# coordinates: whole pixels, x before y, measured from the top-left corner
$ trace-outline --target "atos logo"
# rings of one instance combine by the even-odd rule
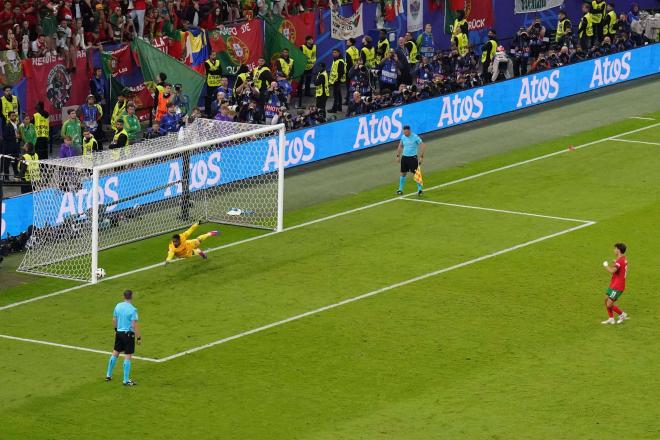
[[[221,161],[221,152],[214,152],[206,157],[190,163],[189,167],[190,173],[189,180],[189,190],[196,190],[217,185],[220,183],[221,175],[221,170],[219,164]],[[182,186],[181,165],[179,161],[175,161],[168,164],[170,168],[168,179],[168,186],[164,193],[164,197],[181,194],[182,190]]]
[[[519,108],[523,106],[527,106],[544,102],[544,101],[554,99],[558,95],[560,88],[559,84],[557,81],[560,75],[560,70],[555,70],[548,76],[544,76],[539,78],[535,75],[531,76],[531,80],[527,77],[523,77],[518,101],[516,107]]]
[[[307,162],[313,159],[315,152],[315,145],[313,141],[315,137],[315,129],[310,129],[305,132],[302,137],[296,136],[290,139],[286,139],[284,147],[285,151],[284,166],[296,165]],[[268,142],[268,150],[265,162],[262,170],[267,173],[277,170],[278,166],[278,156],[279,150],[277,140],[271,138]]]
[[[399,108],[391,112],[391,116],[385,115],[379,118],[375,114],[370,117],[359,117],[359,123],[358,132],[352,149],[357,149],[361,147],[367,147],[398,139],[402,133],[402,126],[400,119],[403,114],[403,109]]]
[[[629,62],[632,56],[631,52],[625,52],[620,58],[618,57],[613,60],[609,57],[594,60],[594,69],[590,85],[590,88],[600,87],[628,79],[631,70]]]
[[[84,214],[88,210],[92,208],[92,201],[93,193],[90,188],[83,188],[75,192],[67,192],[63,194],[60,202],[60,206],[56,220],[58,224],[62,222],[68,217],[73,217]],[[99,204],[108,204],[119,200],[118,190],[119,186],[119,180],[117,176],[111,176],[98,186],[98,200]],[[106,212],[111,212],[117,207],[117,203],[107,206]]]
[[[482,115],[484,108],[482,100],[484,93],[484,89],[477,89],[474,93],[466,95],[462,99],[459,94],[442,98],[443,103],[439,121],[437,125],[439,127],[450,126],[478,118]]]

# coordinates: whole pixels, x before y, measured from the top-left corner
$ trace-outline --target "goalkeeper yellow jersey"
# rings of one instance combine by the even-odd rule
[[[197,228],[199,224],[195,223],[189,229],[184,232],[180,234],[180,243],[179,247],[175,247],[172,242],[169,243],[169,247],[167,259],[168,261],[173,259],[176,255],[177,258],[185,258],[193,256],[194,251],[199,245],[199,241],[195,239],[196,240],[188,240],[188,238]]]

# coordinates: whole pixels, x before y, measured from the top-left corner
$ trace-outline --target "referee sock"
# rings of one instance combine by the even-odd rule
[[[111,355],[110,360],[109,358],[107,370],[106,377],[112,377],[112,373],[115,365],[117,361],[117,357]]]
[[[402,193],[403,190],[406,178],[405,176],[400,176],[399,185],[399,191],[401,191]]]
[[[130,379],[131,360],[125,359],[123,365],[123,382],[125,383],[129,381]]]
[[[418,191],[422,191],[423,190],[423,186],[421,184],[417,183],[417,187]]]

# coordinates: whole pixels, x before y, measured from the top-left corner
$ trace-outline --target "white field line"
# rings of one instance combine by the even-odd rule
[[[632,143],[642,144],[651,145],[660,146],[660,143],[658,142],[641,141],[637,140],[632,140],[624,139],[616,138],[618,139],[613,139],[613,141],[621,142]]]
[[[558,151],[493,169],[424,189],[427,192],[502,171],[531,163],[559,155],[567,153],[569,149],[563,149]],[[282,232],[294,230],[368,209],[388,203],[402,198],[404,196],[399,196],[384,200],[303,223],[286,228]],[[59,295],[92,285],[91,283],[85,283],[80,285],[3,306],[0,307],[0,311]],[[613,136],[603,138],[573,147],[576,150],[614,139],[618,137],[635,133],[659,126],[660,122],[632,130]],[[247,239],[208,249],[208,253],[275,235],[276,233],[272,232]],[[162,266],[165,263],[158,263],[104,278],[100,282],[116,279]],[[417,194],[414,192],[406,195],[407,196]]]
[[[507,214],[549,219],[571,222],[584,223],[590,223],[594,225],[595,221],[561,217],[517,211],[506,210],[468,205],[458,204],[421,199],[409,198],[402,198],[401,200],[407,201],[425,203],[453,207],[501,213]]]
[[[51,346],[76,350],[101,354],[110,355],[111,353],[110,351],[106,351],[82,347],[65,344],[61,344],[47,341],[26,338],[22,338],[8,335],[0,334],[0,338],[24,342],[28,342],[43,345]],[[152,358],[137,356],[134,355],[133,358],[136,359],[151,362],[159,362],[159,360]]]
[[[206,344],[171,355],[157,360],[157,362],[165,362],[193,353],[219,345],[250,335],[292,322],[300,319],[355,302],[398,288],[457,269],[461,268],[516,250],[550,239],[596,224],[593,222],[586,222],[574,227],[535,239],[470,260],[447,267],[396,283],[355,297],[350,298],[284,319]]]
[[[632,116],[628,118],[631,119],[645,120],[654,121],[655,119],[656,118],[644,117],[636,116]]]

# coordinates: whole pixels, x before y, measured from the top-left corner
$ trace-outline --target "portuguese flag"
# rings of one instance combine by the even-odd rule
[[[300,49],[281,33],[279,32],[279,28],[283,20],[282,17],[275,17],[269,21],[265,21],[266,32],[266,37],[265,58],[272,66],[280,56],[281,49],[288,49],[290,58],[294,60],[294,64],[292,78],[298,78],[303,74],[307,59]]]
[[[223,70],[223,74],[228,75],[236,75],[237,71],[241,64],[245,64],[251,70],[257,66],[258,58],[263,55],[263,21],[256,19],[241,23],[228,26],[224,26],[209,32],[209,40],[212,51],[217,53],[219,59]]]
[[[445,34],[451,35],[454,22],[457,16],[456,11],[463,9],[465,9],[465,0],[445,0],[444,17],[444,26]]]

